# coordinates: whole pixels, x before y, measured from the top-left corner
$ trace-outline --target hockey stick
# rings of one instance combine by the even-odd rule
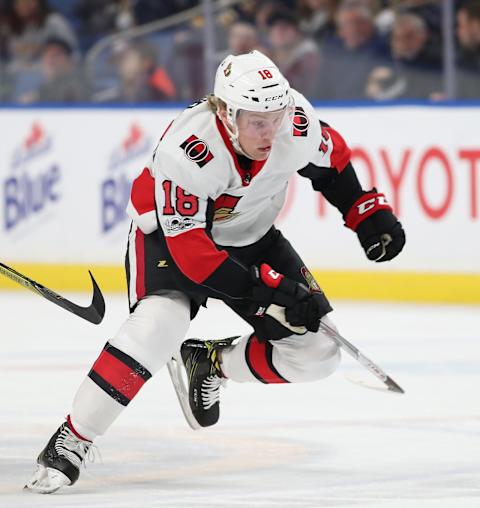
[[[404,390],[389,376],[372,361],[364,355],[354,346],[337,332],[326,324],[320,321],[320,328],[342,348],[354,358],[363,366],[368,370],[384,384],[388,391],[404,394]],[[372,387],[365,383],[358,383],[366,387]]]
[[[343,337],[335,330],[320,320],[320,329],[340,346],[344,350],[355,359],[385,385],[386,391],[404,394],[404,390],[390,377],[371,360],[364,355],[354,346],[347,340]],[[273,304],[268,307],[266,314],[268,314],[281,323],[286,323],[285,326],[291,329],[297,333],[306,333],[305,327],[293,327],[286,322],[285,315],[285,309],[277,305]],[[362,386],[373,388],[368,384],[359,382]]]
[[[79,306],[37,282],[36,282],[6,265],[0,262],[0,273],[26,288],[31,290],[55,304],[76,315],[94,324],[99,324],[103,319],[105,312],[105,301],[100,289],[91,272],[89,271],[93,287],[93,295],[91,304],[87,307]]]

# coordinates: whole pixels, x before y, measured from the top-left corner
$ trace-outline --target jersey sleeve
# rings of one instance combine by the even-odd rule
[[[341,134],[324,122],[320,122],[321,126],[321,135],[318,141],[318,148],[308,165],[298,171],[300,175],[310,179],[315,190],[321,192],[328,201],[344,215],[348,212],[354,202],[364,193],[350,160],[351,150]]]
[[[346,142],[339,132],[324,122],[320,122],[321,126],[321,134],[318,145],[318,149],[312,158],[311,163],[318,167],[332,169],[338,173],[342,172],[350,161],[351,151]]]
[[[130,198],[126,210],[127,213],[144,234],[150,234],[158,228],[155,205],[155,181],[148,167],[145,167],[139,176],[133,180],[130,194]]]

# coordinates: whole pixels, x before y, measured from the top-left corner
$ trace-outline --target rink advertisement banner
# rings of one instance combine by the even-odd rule
[[[439,284],[447,295],[452,291],[468,291],[467,301],[479,300],[480,254],[480,142],[478,135],[480,108],[412,106],[379,108],[318,108],[318,116],[340,132],[352,148],[352,161],[364,188],[376,187],[385,194],[406,229],[407,244],[403,253],[392,262],[376,264],[367,261],[354,233],[346,229],[338,212],[312,189],[308,180],[295,176],[290,182],[286,204],[276,224],[292,242],[310,267],[320,271],[324,285],[339,285],[333,292],[342,296],[375,295],[382,299],[402,290],[406,300],[409,292],[437,292],[431,288]],[[129,225],[125,212],[131,181],[144,167],[161,134],[180,110],[174,109],[103,109],[0,109],[0,129],[3,135],[0,150],[0,260],[49,275],[53,281],[71,289],[82,288],[79,268],[93,267],[102,272],[108,290],[124,285],[120,267],[123,262]],[[69,283],[63,283],[55,274],[68,274]],[[430,289],[417,282],[421,273]],[[0,279],[0,287],[8,285]]]

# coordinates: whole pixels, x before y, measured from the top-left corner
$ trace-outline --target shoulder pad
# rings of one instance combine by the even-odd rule
[[[218,137],[215,125],[215,117],[210,111],[205,104],[201,103],[194,107],[188,108],[177,117],[168,131],[157,147],[152,166],[155,178],[159,177],[168,178],[188,192],[204,199],[215,197],[220,194],[227,186],[229,177],[226,151],[219,148]]]

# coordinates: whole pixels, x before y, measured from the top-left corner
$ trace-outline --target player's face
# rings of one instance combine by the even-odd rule
[[[238,140],[244,152],[250,157],[255,160],[263,160],[267,158],[271,151],[273,142],[276,135],[286,113],[286,109],[262,113],[244,111],[240,111],[237,121],[238,133]]]

